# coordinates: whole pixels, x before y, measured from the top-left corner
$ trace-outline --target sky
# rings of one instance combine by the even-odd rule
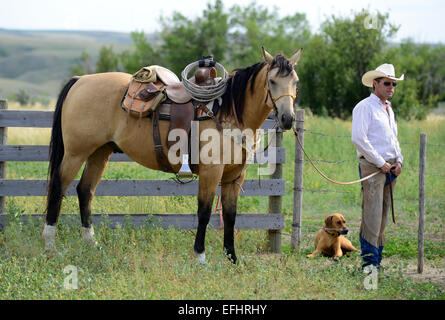
[[[127,0],[123,1],[103,0],[78,0],[74,1],[52,0],[0,0],[0,29],[51,30],[83,30],[128,32],[137,31],[151,32],[160,30],[160,26],[156,21],[160,16],[169,17],[175,10],[190,18],[201,15],[209,0],[166,0],[162,1],[142,0]],[[332,15],[347,17],[364,8],[368,9],[371,14],[377,10],[382,13],[389,13],[389,21],[401,27],[393,40],[397,42],[409,37],[420,43],[440,43],[445,44],[445,0],[302,0],[255,0],[257,4],[271,9],[276,5],[280,16],[292,15],[297,12],[305,13],[313,32],[317,32],[321,23]],[[226,10],[236,4],[247,6],[252,0],[223,0]],[[214,4],[214,0],[209,1]]]

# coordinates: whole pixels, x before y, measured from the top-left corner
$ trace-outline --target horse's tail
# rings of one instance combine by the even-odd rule
[[[62,134],[61,118],[62,112],[62,107],[68,93],[71,88],[77,81],[80,77],[72,77],[66,84],[61,91],[58,98],[54,114],[51,137],[49,148],[49,165],[48,172],[49,180],[47,192],[47,206],[46,211],[48,210],[48,206],[51,201],[55,200],[57,201],[61,196],[61,182],[59,173],[60,167],[64,154],[64,144]]]

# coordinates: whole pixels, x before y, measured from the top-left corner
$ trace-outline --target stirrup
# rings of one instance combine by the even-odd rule
[[[197,176],[193,174],[193,173],[190,168],[188,162],[188,154],[183,154],[182,157],[182,165],[178,173],[176,173],[175,177],[172,178],[174,181],[180,184],[186,184],[191,182],[197,179]],[[182,179],[187,178],[184,180]]]
[[[182,165],[177,175],[178,178],[191,178],[193,177],[193,173],[190,168],[188,162],[189,162],[188,159],[189,159],[188,154],[183,154],[182,157]]]

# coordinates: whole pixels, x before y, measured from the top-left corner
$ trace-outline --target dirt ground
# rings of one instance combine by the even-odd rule
[[[410,261],[407,266],[402,269],[405,276],[410,277],[417,282],[431,282],[439,284],[445,291],[445,260],[436,260],[434,261],[425,261],[424,263],[423,272],[419,274],[417,271],[417,261]],[[395,266],[399,262],[395,259],[388,258],[383,261],[384,267],[392,265]]]
[[[417,264],[409,264],[407,268],[406,275],[413,278],[416,282],[433,282],[438,284],[445,289],[445,269],[442,265],[442,267],[431,266],[427,264],[424,264],[423,272],[420,275],[417,271]]]

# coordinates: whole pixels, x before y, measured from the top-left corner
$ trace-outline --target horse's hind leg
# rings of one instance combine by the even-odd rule
[[[80,181],[76,188],[78,195],[82,227],[82,238],[88,243],[95,246],[97,243],[94,237],[94,229],[92,225],[91,212],[91,202],[94,196],[95,191],[101,179],[107,163],[113,150],[112,146],[106,144],[98,149],[88,158]]]
[[[45,250],[50,251],[56,251],[55,242],[56,226],[60,212],[63,198],[68,188],[86,159],[80,155],[75,156],[65,153],[58,172],[51,177],[50,185],[53,185],[49,188],[47,212],[46,217],[46,221],[42,235],[45,241]]]

